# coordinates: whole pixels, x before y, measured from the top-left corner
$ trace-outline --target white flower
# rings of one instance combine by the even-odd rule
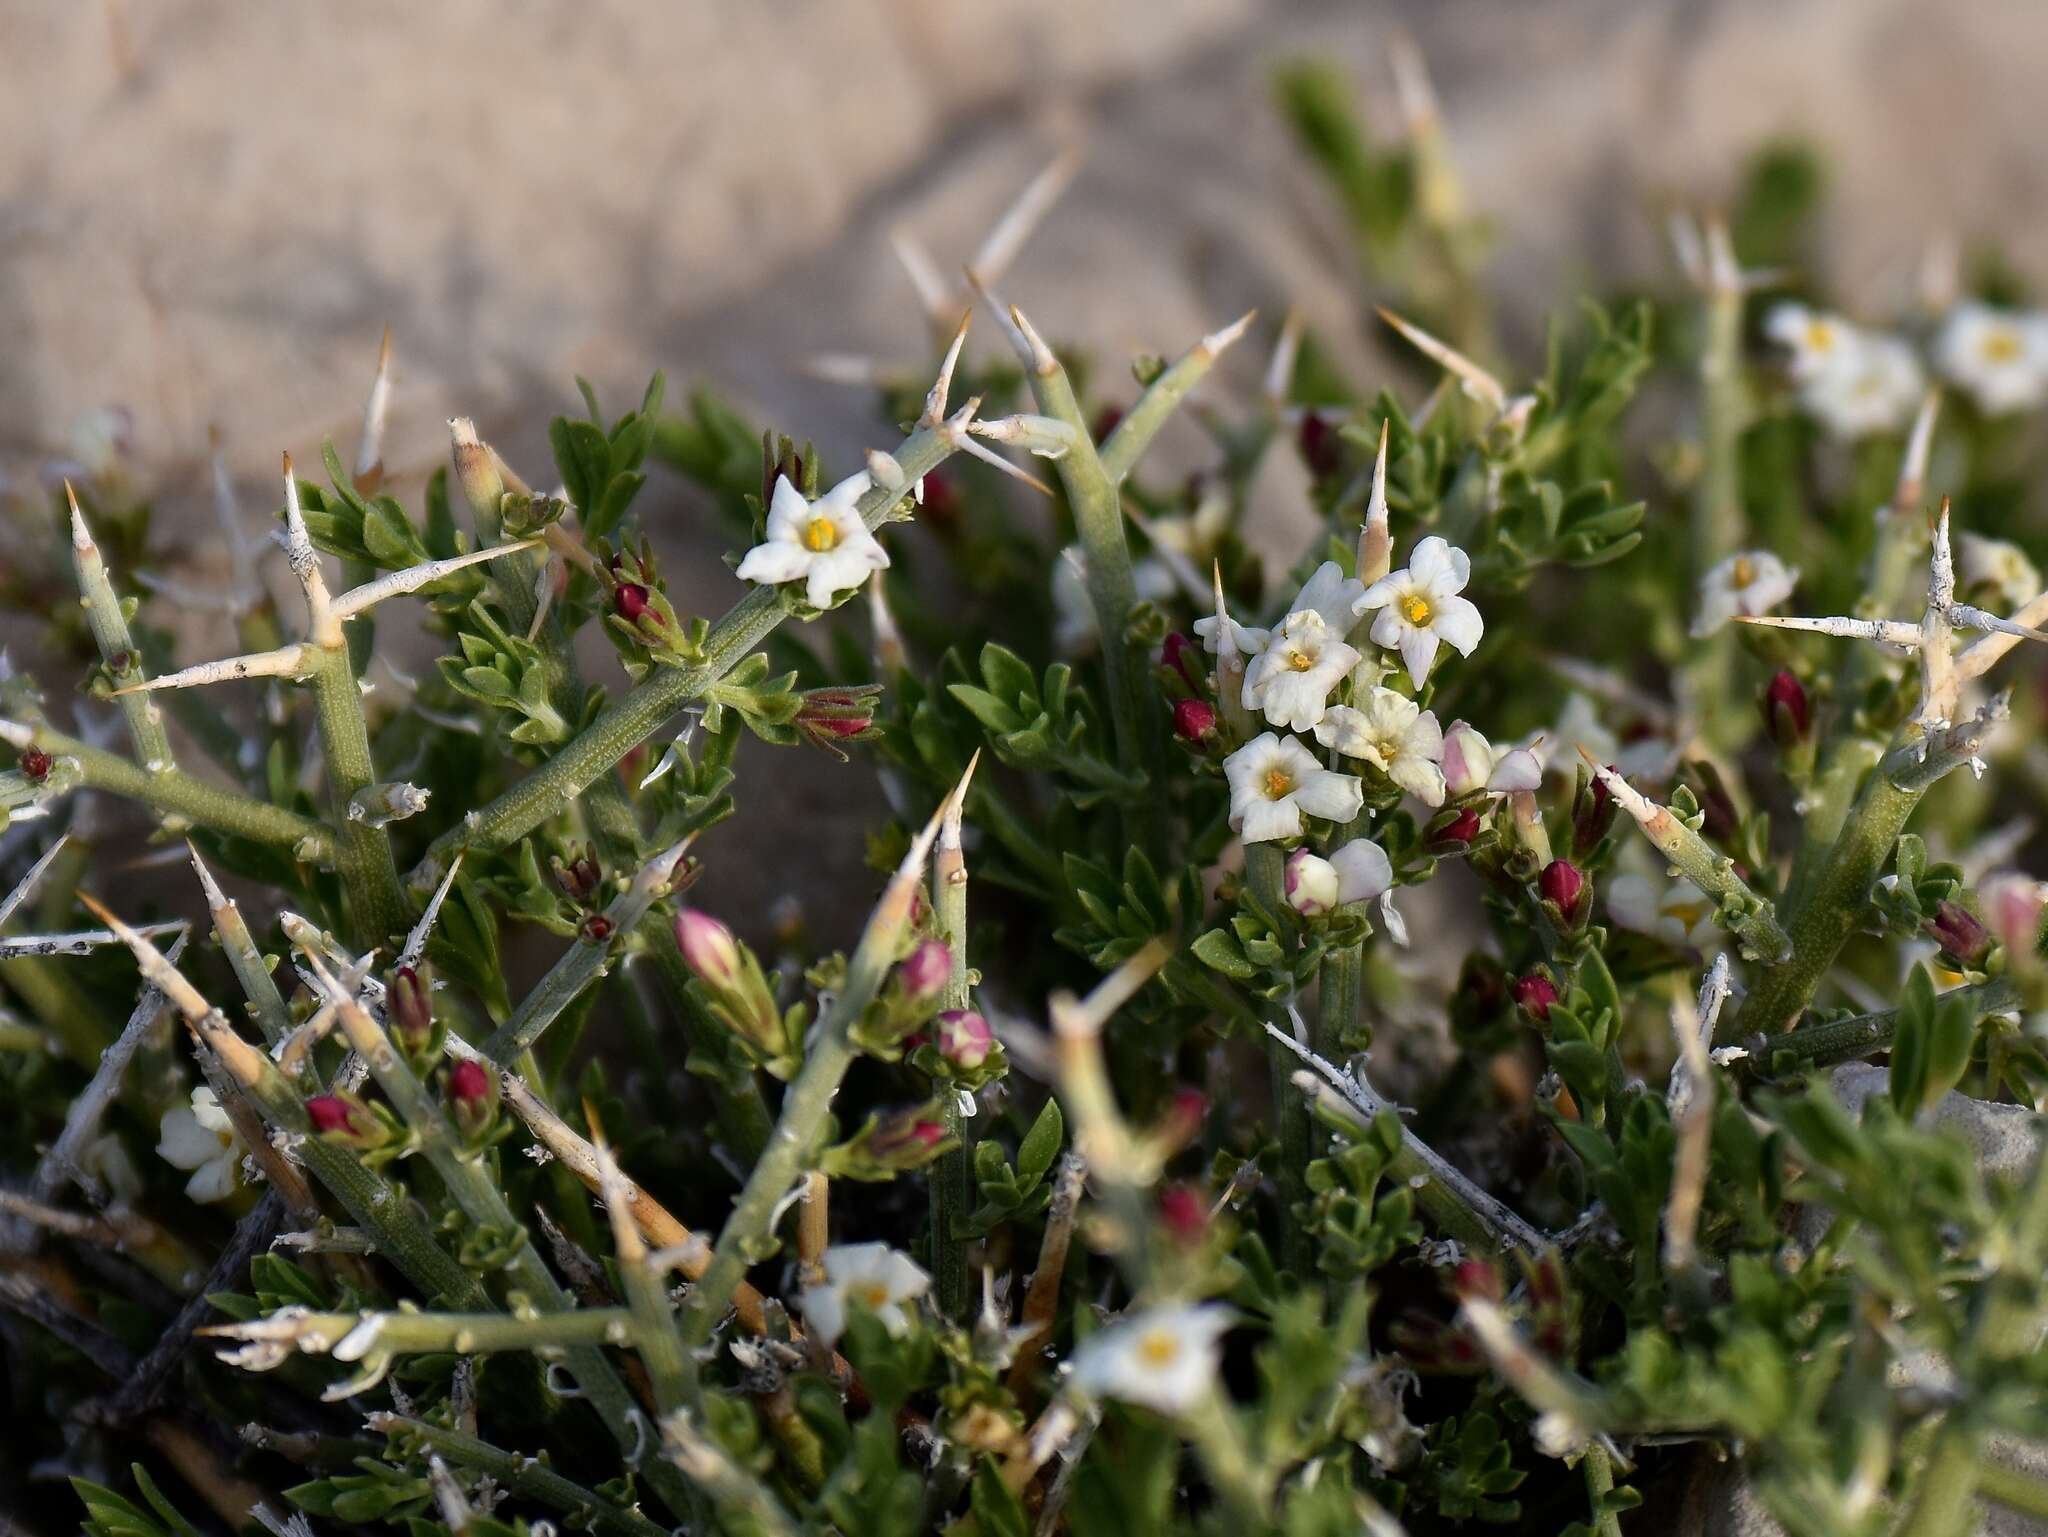
[[[1837,437],[1852,439],[1901,427],[1913,414],[1926,390],[1922,367],[1911,345],[1901,338],[1882,333],[1856,332],[1848,339],[1838,363],[1799,385],[1800,406]]]
[[[859,588],[871,572],[889,566],[889,556],[863,523],[856,503],[872,484],[867,472],[860,472],[836,485],[815,502],[808,502],[786,476],[777,478],[768,514],[764,542],[749,550],[737,569],[738,577],[767,585],[806,579],[806,599],[814,608],[827,608],[838,593]]]
[[[1568,696],[1563,712],[1546,739],[1566,746],[1554,766],[1562,772],[1576,773],[1576,748],[1580,747],[1627,778],[1663,779],[1669,776],[1678,758],[1677,745],[1667,736],[1651,732],[1632,737],[1625,745],[1603,722],[1588,696],[1575,691]],[[1542,753],[1535,753],[1538,763],[1546,762]]]
[[[1781,303],[1772,309],[1763,327],[1768,338],[1789,350],[1788,373],[1794,382],[1802,384],[1843,366],[1844,358],[1856,343],[1856,328],[1840,316],[1818,311],[1796,303]]]
[[[1351,578],[1346,578],[1335,561],[1325,561],[1310,577],[1287,610],[1290,616],[1306,610],[1317,613],[1341,641],[1347,635],[1354,622],[1354,604],[1364,585]],[[1227,619],[1231,640],[1241,656],[1257,657],[1271,644],[1273,632]],[[1209,654],[1217,654],[1219,623],[1216,615],[1207,615],[1194,621],[1194,630]]]
[[[910,1317],[903,1305],[923,1295],[931,1284],[929,1275],[902,1253],[880,1242],[827,1247],[823,1257],[826,1283],[805,1288],[800,1302],[810,1331],[829,1349],[843,1334],[850,1306],[866,1309],[882,1322],[892,1336],[901,1338],[910,1327]]]
[[[1242,698],[1247,710],[1262,711],[1273,726],[1298,730],[1316,727],[1323,720],[1329,696],[1361,659],[1359,652],[1342,640],[1342,629],[1334,628],[1313,608],[1291,612],[1279,632],[1247,668]]]
[[[116,1202],[125,1204],[133,1201],[142,1194],[142,1181],[122,1142],[111,1133],[91,1140],[85,1145],[78,1159],[79,1167],[85,1172],[100,1179]]]
[[[1360,838],[1329,855],[1329,862],[1338,876],[1337,902],[1341,905],[1378,898],[1381,912],[1388,933],[1395,943],[1405,947],[1408,943],[1408,933],[1404,920],[1392,903],[1393,873],[1389,857],[1376,843]]]
[[[1606,885],[1607,914],[1621,927],[1658,938],[1678,948],[1699,948],[1711,941],[1716,931],[1716,902],[1690,880],[1680,879],[1666,883],[1640,874],[1629,873],[1616,876]]]
[[[2038,404],[2048,390],[2048,314],[2001,310],[1973,300],[1957,305],[1944,323],[1932,349],[1938,371],[1968,391],[1987,414],[2000,415]]]
[[[1963,532],[1958,536],[1956,554],[1957,571],[1963,591],[1967,593],[1980,588],[1987,589],[2007,608],[2020,608],[2042,591],[2039,572],[2023,550],[2012,543]]]
[[[1290,905],[1304,916],[1316,916],[1338,904],[1341,885],[1338,870],[1329,862],[1301,846],[1290,855],[1285,865],[1284,884],[1285,894]]]
[[[1364,805],[1359,779],[1325,769],[1297,739],[1265,732],[1225,758],[1223,766],[1231,792],[1230,819],[1246,844],[1295,837],[1302,831],[1302,812],[1343,823],[1357,816]]]
[[[211,1203],[227,1199],[238,1186],[238,1166],[245,1147],[211,1088],[202,1085],[191,1090],[190,1106],[174,1108],[162,1116],[157,1154],[176,1167],[193,1172],[185,1187],[187,1196],[196,1202]]]
[[[1374,764],[1396,784],[1434,807],[1443,804],[1447,788],[1441,765],[1446,741],[1433,712],[1422,710],[1413,700],[1384,687],[1372,689],[1362,710],[1343,705],[1330,709],[1315,729],[1318,740],[1345,755]]]
[[[1540,788],[1543,776],[1543,763],[1533,747],[1516,747],[1503,752],[1495,749],[1483,734],[1463,720],[1453,722],[1444,732],[1441,762],[1446,793],[1454,799],[1484,791],[1495,795]]]
[[[1220,1363],[1219,1337],[1231,1327],[1234,1315],[1229,1308],[1214,1304],[1152,1308],[1131,1314],[1090,1337],[1074,1355],[1072,1384],[1084,1393],[1140,1405],[1164,1414],[1179,1414],[1199,1406],[1214,1390]]]
[[[1357,613],[1379,610],[1369,633],[1374,645],[1399,649],[1415,686],[1425,683],[1441,640],[1468,657],[1483,635],[1483,624],[1476,606],[1458,595],[1470,578],[1470,561],[1466,554],[1436,535],[1421,539],[1410,554],[1410,565],[1377,581],[1354,601]]]
[[[1055,645],[1062,654],[1079,657],[1093,650],[1099,641],[1099,627],[1087,584],[1087,567],[1083,547],[1076,543],[1063,549],[1055,559],[1051,580],[1051,593],[1055,614]],[[1159,602],[1173,596],[1179,590],[1168,568],[1155,558],[1140,559],[1133,567],[1134,594],[1141,600]]]
[[[1697,638],[1713,633],[1738,614],[1751,616],[1762,614],[1790,596],[1800,574],[1796,568],[1788,568],[1775,555],[1764,551],[1749,551],[1731,555],[1709,570],[1701,581],[1699,612],[1691,632]]]

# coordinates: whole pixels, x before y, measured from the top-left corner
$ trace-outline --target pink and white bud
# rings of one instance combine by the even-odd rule
[[[1534,791],[1542,786],[1544,775],[1543,762],[1531,748],[1515,748],[1495,760],[1486,788],[1495,795]]]
[[[2010,961],[2020,961],[2032,955],[2038,945],[2044,910],[2048,903],[2048,886],[2021,875],[2008,873],[1990,877],[1979,887],[1979,896],[1986,923],[2006,949]]]
[[[1486,737],[1464,720],[1454,721],[1444,732],[1442,766],[1447,799],[1455,799],[1484,791],[1488,786],[1494,763],[1493,751]]]
[[[1285,869],[1284,882],[1286,898],[1295,911],[1304,916],[1316,916],[1329,910],[1339,902],[1341,882],[1335,865],[1303,848],[1298,848],[1289,856]]]
[[[905,997],[915,1002],[926,1002],[937,998],[944,989],[952,973],[952,956],[950,948],[943,940],[930,939],[920,943],[902,963],[899,969],[899,980]]]
[[[937,1044],[940,1054],[954,1067],[969,1071],[979,1068],[985,1063],[994,1045],[994,1035],[984,1016],[974,1010],[951,1010],[940,1014],[937,1024]]]
[[[731,987],[740,980],[742,962],[737,942],[731,930],[719,920],[698,910],[685,908],[678,913],[675,924],[677,942],[687,964],[698,977],[714,987]]]

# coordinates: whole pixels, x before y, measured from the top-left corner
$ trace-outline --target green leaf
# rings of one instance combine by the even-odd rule
[[[1064,1138],[1064,1122],[1057,1098],[1049,1096],[1031,1128],[1019,1146],[1017,1168],[1023,1184],[1028,1187],[1042,1180],[1058,1155]]]
[[[1257,975],[1257,968],[1249,962],[1237,941],[1225,929],[1208,930],[1196,940],[1191,948],[1196,957],[1212,969],[1237,981],[1249,981]]]
[[[582,512],[588,514],[596,508],[598,499],[610,485],[612,470],[611,447],[603,431],[590,422],[558,416],[550,425],[549,436],[558,470],[572,502]]]

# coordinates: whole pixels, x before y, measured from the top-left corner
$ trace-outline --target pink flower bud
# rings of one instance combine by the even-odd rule
[[[356,1123],[357,1107],[349,1100],[334,1094],[323,1094],[310,1097],[304,1102],[308,1117],[316,1132],[322,1135],[338,1134],[353,1135],[360,1134]]]
[[[1941,945],[1944,952],[1967,968],[1982,965],[1992,946],[1991,932],[1977,917],[1959,904],[1947,899],[1937,903],[1933,917],[1923,924],[1924,931]]]
[[[1162,646],[1161,664],[1193,688],[1200,688],[1207,672],[1199,646],[1184,633],[1176,631],[1168,635]]]
[[[410,966],[401,966],[390,975],[386,991],[386,1012],[391,1025],[408,1049],[417,1050],[428,1041],[433,1025],[433,1007],[430,982]]]
[[[1476,1297],[1497,1302],[1505,1295],[1503,1279],[1498,1269],[1489,1261],[1478,1259],[1468,1259],[1457,1266],[1453,1280],[1453,1291],[1461,1298]]]
[[[938,1017],[937,1044],[941,1055],[954,1067],[970,1072],[986,1063],[994,1044],[994,1035],[984,1016],[975,1010],[950,1010]]]
[[[458,1104],[475,1104],[488,1102],[495,1094],[495,1084],[490,1072],[478,1061],[466,1058],[456,1062],[450,1070],[447,1081],[448,1098]]]
[[[1324,480],[1335,474],[1342,467],[1343,445],[1336,426],[1320,412],[1312,410],[1304,413],[1298,428],[1298,446],[1304,462],[1315,480]]]
[[[1532,973],[1518,978],[1512,984],[1511,991],[1517,1005],[1539,1022],[1548,1020],[1551,1005],[1559,1000],[1559,990],[1549,979],[1539,974]]]
[[[33,783],[41,783],[46,780],[53,766],[53,759],[49,753],[38,747],[31,745],[21,752],[20,767],[25,776]]]
[[[637,624],[650,607],[650,594],[648,588],[638,583],[625,582],[618,585],[614,597],[616,611],[628,624]]]
[[[937,998],[944,989],[952,973],[952,956],[949,946],[941,940],[930,939],[920,943],[899,966],[898,977],[904,996],[914,1002],[923,1002]]]
[[[1780,748],[1789,748],[1806,739],[1810,725],[1810,705],[1806,691],[1796,676],[1788,669],[1781,669],[1770,681],[1763,694],[1761,705],[1766,732]]]
[[[686,908],[678,913],[675,924],[677,942],[687,964],[697,976],[711,986],[721,988],[734,986],[741,976],[741,957],[737,943],[730,929],[719,920],[698,910]]]
[[[1186,1183],[1175,1183],[1162,1190],[1159,1199],[1159,1213],[1164,1224],[1174,1238],[1184,1244],[1192,1245],[1204,1238],[1208,1227],[1208,1208],[1198,1191]]]
[[[1206,746],[1215,739],[1217,728],[1217,711],[1206,700],[1187,698],[1175,702],[1173,713],[1174,732],[1180,740],[1192,746]]]
[[[1480,834],[1482,827],[1481,813],[1473,806],[1467,805],[1441,813],[1433,821],[1427,833],[1427,846],[1430,852],[1438,854],[1462,854]]]
[[[2005,947],[2011,960],[2017,962],[2032,956],[2038,945],[2048,887],[2021,875],[2001,874],[1987,879],[1978,890],[1984,917],[1991,931]]]
[[[1598,775],[1589,775],[1581,792],[1575,796],[1572,814],[1572,850],[1575,858],[1584,859],[1590,857],[1610,830],[1618,811],[1606,781]]]

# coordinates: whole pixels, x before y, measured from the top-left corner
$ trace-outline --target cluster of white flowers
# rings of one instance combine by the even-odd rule
[[[1876,432],[1897,430],[1909,420],[1926,392],[1926,370],[1912,342],[1899,335],[1858,326],[1839,315],[1787,302],[1774,307],[1765,321],[1766,334],[1787,351],[1787,369],[1801,407],[1838,437],[1852,439]],[[1928,356],[1937,374],[1969,395],[1985,414],[2003,415],[2037,406],[2048,397],[2048,314],[2000,309],[1974,300],[1955,305],[1932,338]]]

